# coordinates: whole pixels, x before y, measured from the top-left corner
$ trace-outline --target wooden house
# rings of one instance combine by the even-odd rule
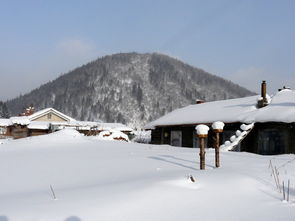
[[[60,112],[53,108],[46,108],[30,115],[27,117],[31,120],[29,121],[47,122],[64,122],[68,123],[71,122],[76,121],[76,120]]]
[[[198,141],[196,134],[195,127],[200,124],[204,124],[211,126],[213,122],[220,121],[225,123],[224,131],[222,137],[222,142],[227,144],[234,140],[243,132],[244,137],[237,142],[233,142],[235,145],[231,148],[234,150],[251,152],[261,154],[272,154],[295,153],[295,91],[285,88],[271,97],[267,96],[266,91],[266,83],[262,82],[262,94],[260,95],[242,98],[203,103],[192,105],[178,109],[146,125],[145,129],[153,131],[151,141],[154,144],[169,144],[174,146],[187,147],[198,147]],[[207,144],[208,148],[212,146],[212,129],[208,134]],[[242,124],[249,124],[254,125],[246,133],[241,128]]]
[[[53,108],[47,108],[39,111],[33,114],[33,108],[27,108],[25,112],[21,116],[13,117],[9,119],[0,119],[0,138],[4,138],[11,137],[15,139],[22,138],[30,136],[35,136],[42,135],[50,133],[67,128],[71,128],[76,130],[88,136],[96,135],[105,130],[111,131],[113,130],[122,132],[129,136],[132,134],[133,129],[126,126],[122,124],[116,123],[107,123],[84,121],[78,121],[58,111]]]
[[[8,128],[11,132],[11,136],[15,139],[24,138],[28,136],[29,132],[27,126],[30,122],[30,120],[25,116],[21,116],[17,117],[11,117],[10,119],[11,123],[9,127]]]

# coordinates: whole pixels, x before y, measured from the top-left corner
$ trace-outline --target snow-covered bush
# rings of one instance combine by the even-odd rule
[[[112,134],[111,133],[110,131],[103,131],[99,133],[98,136],[99,138],[103,138],[108,137]]]
[[[134,138],[132,140],[133,142],[140,143],[150,143],[151,141],[151,131],[134,131]]]
[[[129,140],[128,135],[127,135],[124,133],[120,131],[111,130],[111,131],[106,130],[101,132],[94,138],[96,138],[102,140],[116,140],[129,142]]]
[[[127,135],[124,133],[120,131],[115,131],[117,132],[112,132],[112,133],[109,137],[111,138],[109,139],[123,141],[129,142],[129,138],[128,135]]]

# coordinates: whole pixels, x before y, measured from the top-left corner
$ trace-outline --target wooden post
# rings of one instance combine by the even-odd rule
[[[199,156],[200,154],[200,169],[203,170],[205,169],[205,140],[208,135],[209,127],[205,125],[199,125],[195,127],[197,128],[196,129],[199,140],[200,150]]]
[[[213,132],[214,132],[213,139],[213,146],[215,150],[215,165],[217,168],[220,167],[220,133],[222,133],[223,132],[224,124],[223,122],[217,121],[212,124]]]
[[[207,136],[203,135],[197,135],[199,136],[200,152],[199,154],[200,158],[200,169],[203,170],[205,169],[205,152],[206,154],[205,149],[205,140]]]
[[[220,167],[220,132],[223,132],[220,130],[212,130],[214,131],[213,140],[213,146],[215,149],[215,165],[217,168]]]

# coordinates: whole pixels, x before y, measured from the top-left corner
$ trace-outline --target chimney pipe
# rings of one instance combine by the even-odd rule
[[[262,81],[261,88],[261,97],[264,99],[262,100],[267,102],[266,95],[266,81],[264,81],[266,80]]]
[[[267,97],[266,92],[266,81],[264,81],[266,80],[262,81],[261,88],[261,99],[259,99],[258,104],[258,108],[260,108],[264,107],[268,105],[268,101],[266,95]]]

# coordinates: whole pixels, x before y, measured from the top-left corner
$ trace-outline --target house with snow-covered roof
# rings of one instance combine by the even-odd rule
[[[262,154],[272,154],[295,153],[295,91],[285,88],[281,90],[271,97],[266,94],[266,83],[262,82],[262,94],[260,95],[242,98],[226,100],[196,104],[175,110],[160,118],[146,125],[145,129],[152,131],[152,144],[169,144],[174,146],[189,147],[198,147],[198,141],[195,129],[196,125],[203,124],[210,126],[217,121],[221,121],[225,123],[224,131],[222,136],[223,148],[232,150],[245,151]],[[208,147],[212,146],[212,129],[208,137]]]
[[[41,110],[30,115],[27,117],[32,121],[36,121],[61,122],[66,122],[77,121],[69,116],[62,113],[53,108],[47,108],[42,110]]]
[[[34,113],[34,108],[31,107],[26,109],[27,111],[20,116],[12,117],[8,119],[0,119],[0,138],[4,138],[11,137],[16,139],[31,136],[43,135],[60,130],[68,128],[74,129],[86,135],[97,135],[103,131],[110,131],[110,133],[117,132],[121,132],[127,135],[132,135],[133,129],[122,124],[118,123],[108,123],[85,121],[79,121],[64,114],[60,112],[53,108],[47,108]]]

